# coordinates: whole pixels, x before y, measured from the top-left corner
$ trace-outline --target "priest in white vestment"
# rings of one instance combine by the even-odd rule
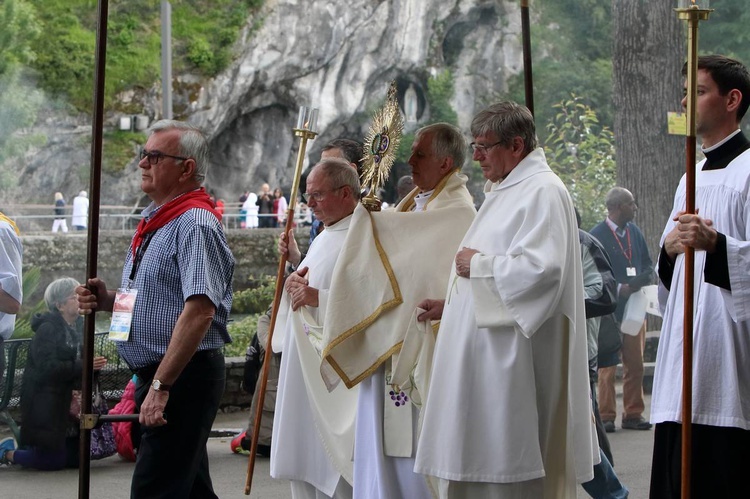
[[[698,214],[685,214],[686,178],[682,178],[675,194],[673,207],[661,240],[662,249],[658,260],[659,298],[664,318],[659,342],[652,397],[651,421],[656,424],[650,498],[680,497],[681,459],[684,292],[685,280],[684,247],[689,246],[695,249],[692,381],[692,497],[748,497],[747,471],[750,466],[750,301],[750,143],[741,130],[740,123],[750,104],[750,72],[740,61],[717,55],[699,56],[697,77],[696,130],[702,141],[702,150],[706,158],[695,167],[695,204]]]
[[[417,130],[409,161],[416,186],[392,212],[369,213],[362,207],[358,207],[334,274],[322,347],[326,359],[347,386],[359,386],[354,465],[354,499],[404,498],[429,499],[432,495],[423,476],[413,471],[421,399],[425,394],[434,341],[433,328],[418,329],[415,306],[424,299],[441,297],[457,246],[476,214],[471,196],[465,186],[468,177],[458,173],[465,160],[467,145],[462,132],[452,124],[438,123]]]
[[[418,444],[415,471],[435,477],[440,498],[576,498],[576,484],[591,480],[598,455],[590,405],[584,301],[580,250],[573,205],[565,187],[548,166],[542,149],[537,147],[533,117],[526,107],[505,101],[480,112],[472,121],[474,159],[478,161],[486,178],[485,199],[456,256],[454,270],[447,283],[446,301],[425,301],[423,318],[442,317],[436,344],[431,381]]]
[[[348,390],[343,384],[329,393],[320,375],[320,355],[307,337],[322,329],[333,270],[345,240],[352,214],[358,202],[360,190],[357,172],[341,159],[324,159],[314,167],[307,179],[307,202],[317,218],[325,224],[325,231],[317,237],[303,261],[291,234],[283,235],[279,245],[281,252],[288,252],[290,262],[300,267],[286,279],[273,339],[273,351],[283,352],[271,446],[271,476],[291,480],[292,498],[299,499],[352,498],[352,460],[357,390]]]

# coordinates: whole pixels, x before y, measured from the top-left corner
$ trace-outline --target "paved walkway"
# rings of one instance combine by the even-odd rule
[[[0,469],[0,489],[2,497],[17,499],[70,499],[78,496],[78,470],[67,470],[52,472],[42,472],[12,467]],[[618,431],[610,436],[616,464],[616,471],[623,482],[631,491],[630,499],[647,499],[653,439],[653,431],[620,430],[618,420]],[[230,435],[210,438],[208,446],[212,478],[217,495],[223,499],[244,498],[244,486],[248,461],[247,456],[231,454],[229,450]],[[134,464],[122,461],[117,455],[103,460],[92,462],[90,495],[91,499],[127,499]],[[251,497],[266,499],[289,499],[291,495],[288,482],[269,478],[269,459],[258,457]],[[244,429],[247,419],[247,411],[218,415],[214,427],[214,434],[231,435]],[[587,494],[579,487],[578,498],[587,498]],[[647,396],[646,405],[651,405]]]

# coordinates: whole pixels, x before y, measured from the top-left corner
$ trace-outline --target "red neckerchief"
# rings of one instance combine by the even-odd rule
[[[166,203],[159,208],[155,215],[147,220],[144,218],[139,222],[134,236],[132,245],[133,257],[135,257],[138,248],[142,242],[146,234],[155,231],[192,208],[201,208],[210,211],[217,219],[220,223],[222,216],[215,209],[214,204],[203,187],[186,193]]]

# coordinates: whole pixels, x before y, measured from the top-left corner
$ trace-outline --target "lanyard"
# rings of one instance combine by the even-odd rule
[[[128,289],[134,280],[139,266],[142,259],[150,243],[152,238],[156,231],[153,231],[146,234],[143,239],[140,245],[137,247],[135,257],[133,260],[131,271],[129,278]]]
[[[622,253],[628,261],[630,267],[632,264],[632,249],[629,228],[626,228],[626,233],[628,249],[626,251],[622,244],[619,237],[616,232],[612,227],[609,227],[612,233],[620,248]]]

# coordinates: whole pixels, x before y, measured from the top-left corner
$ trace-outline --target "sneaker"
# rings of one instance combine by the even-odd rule
[[[244,431],[230,441],[230,448],[232,453],[239,454],[247,454],[248,452],[242,444],[244,439],[246,435],[246,431]]]
[[[603,421],[603,426],[606,433],[613,433],[617,430],[615,426],[614,421]]]
[[[9,465],[13,463],[8,459],[6,457],[7,452],[12,451],[16,451],[17,447],[16,441],[11,436],[0,441],[0,464],[5,465]]]
[[[648,430],[652,428],[652,424],[641,416],[634,418],[623,419],[621,426],[623,429],[640,430]]]

